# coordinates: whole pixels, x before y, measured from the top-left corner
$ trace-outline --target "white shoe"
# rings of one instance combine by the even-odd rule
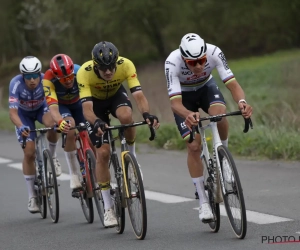
[[[114,227],[118,225],[117,219],[115,213],[113,209],[112,208],[105,211],[104,216],[104,226],[107,227]]]
[[[213,220],[214,217],[213,216],[212,211],[209,204],[208,203],[204,203],[200,206],[199,211],[199,218],[203,223],[207,223]]]
[[[53,157],[53,160],[55,168],[56,175],[57,177],[61,175],[62,173],[61,165],[59,161],[56,157]]]
[[[229,165],[227,158],[224,157],[222,161],[223,171],[223,176],[226,182],[230,184],[233,182],[234,182],[234,176],[232,175],[232,171],[230,166]]]
[[[28,204],[28,209],[30,213],[38,213],[40,211],[38,206],[37,203],[37,198],[35,197],[33,197],[29,199]]]
[[[72,174],[70,181],[70,188],[73,189],[77,189],[82,187],[79,177],[77,174]]]

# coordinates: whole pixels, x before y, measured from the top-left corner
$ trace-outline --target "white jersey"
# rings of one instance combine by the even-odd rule
[[[228,65],[225,57],[223,52],[216,46],[211,44],[207,44],[207,61],[204,70],[200,75],[196,75],[188,69],[184,61],[181,56],[180,50],[178,49],[172,52],[168,57],[165,62],[165,73],[167,82],[167,86],[170,99],[171,100],[178,97],[181,97],[181,92],[195,91],[204,86],[212,77],[211,73],[214,68],[216,68],[222,81],[226,84],[233,80],[234,80],[234,76]]]

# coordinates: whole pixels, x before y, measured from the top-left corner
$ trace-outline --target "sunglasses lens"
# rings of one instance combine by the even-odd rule
[[[186,60],[186,63],[191,66],[195,67],[198,63],[201,65],[205,63],[207,59],[208,58],[204,57],[196,60]]]
[[[29,80],[33,78],[33,79],[37,79],[40,75],[41,74],[35,73],[31,74],[25,74],[23,75],[25,79]]]
[[[75,77],[74,74],[72,74],[65,77],[59,78],[58,79],[60,82],[61,83],[63,84],[71,82],[74,78]]]
[[[108,71],[113,71],[115,69],[116,65],[117,64],[105,65],[101,65],[97,64],[96,66],[98,70],[105,72],[105,71],[110,70]]]

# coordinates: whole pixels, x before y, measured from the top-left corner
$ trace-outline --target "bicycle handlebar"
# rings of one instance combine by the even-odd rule
[[[37,128],[26,132],[36,132],[45,133],[50,130],[56,130],[58,133],[59,129],[58,131],[57,127],[47,127],[43,128]],[[23,137],[22,148],[24,149],[26,146],[26,141],[27,137],[23,136],[22,139]]]
[[[149,124],[145,121],[139,121],[141,122],[136,122],[129,124],[125,124],[109,126],[105,128],[104,127],[103,133],[104,131],[117,130],[126,129],[126,128],[139,126],[142,125]],[[153,141],[156,135],[155,130],[152,126],[149,126],[150,131],[150,135],[149,140],[152,141]],[[101,145],[101,140],[98,140],[96,144],[96,146],[98,149]]]
[[[224,114],[217,115],[204,117],[199,119],[199,124],[201,124],[201,121],[208,120],[211,122],[216,122],[221,120],[223,118],[221,117],[232,116],[242,115],[242,112],[240,111],[234,111],[232,112],[231,112]],[[250,126],[252,130],[253,128],[253,124],[251,118],[244,118],[245,125],[244,126],[243,132],[246,133],[249,131],[249,128]],[[192,126],[192,130],[190,134],[190,137],[188,142],[191,143],[195,138],[196,126]]]
[[[69,128],[69,130],[73,130],[76,129],[80,132],[86,130],[87,130],[87,125],[84,123],[79,123],[79,125]],[[62,133],[62,148],[66,147],[65,146],[66,140],[66,135],[67,135],[66,133]],[[68,121],[67,121],[68,123],[70,122]]]

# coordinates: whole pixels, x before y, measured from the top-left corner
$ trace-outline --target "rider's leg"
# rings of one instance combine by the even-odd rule
[[[64,150],[65,156],[69,170],[70,178],[70,188],[72,189],[76,189],[81,187],[80,178],[80,166],[77,157],[77,153],[75,139],[75,130],[69,130],[68,135],[67,133],[66,138]],[[63,119],[70,122],[71,126],[75,126],[75,122],[73,118],[74,117],[68,116]]]
[[[126,124],[133,123],[132,109],[128,106],[120,106],[116,111],[116,116],[119,120],[121,124]],[[129,151],[136,157],[135,147],[135,143],[136,131],[135,127],[132,127],[125,130],[125,136],[127,143]]]
[[[102,147],[96,149],[96,176],[98,183],[101,187],[101,191],[104,203],[105,214],[104,215],[104,223],[105,227],[110,227],[118,225],[115,213],[113,209],[114,204],[111,198],[110,188],[110,182],[111,178],[110,173],[108,166],[110,155],[110,148],[109,144],[105,143],[101,146]]]
[[[203,165],[200,157],[201,151],[201,144],[200,135],[196,133],[195,140],[191,143],[186,142],[188,152],[187,161],[189,172],[195,186],[199,196],[199,201],[200,207],[203,203],[207,203],[208,201],[207,197],[205,193],[204,185],[203,170]],[[190,137],[186,138],[187,139]]]
[[[56,176],[60,176],[62,172],[61,167],[61,165],[58,159],[57,160],[56,148],[58,139],[58,135],[56,131],[54,130],[49,130],[47,133],[47,137],[49,144],[49,148],[55,167],[56,172]],[[55,125],[55,124],[51,116],[50,112],[46,112],[42,117],[42,125],[43,123],[45,127],[54,127]]]

